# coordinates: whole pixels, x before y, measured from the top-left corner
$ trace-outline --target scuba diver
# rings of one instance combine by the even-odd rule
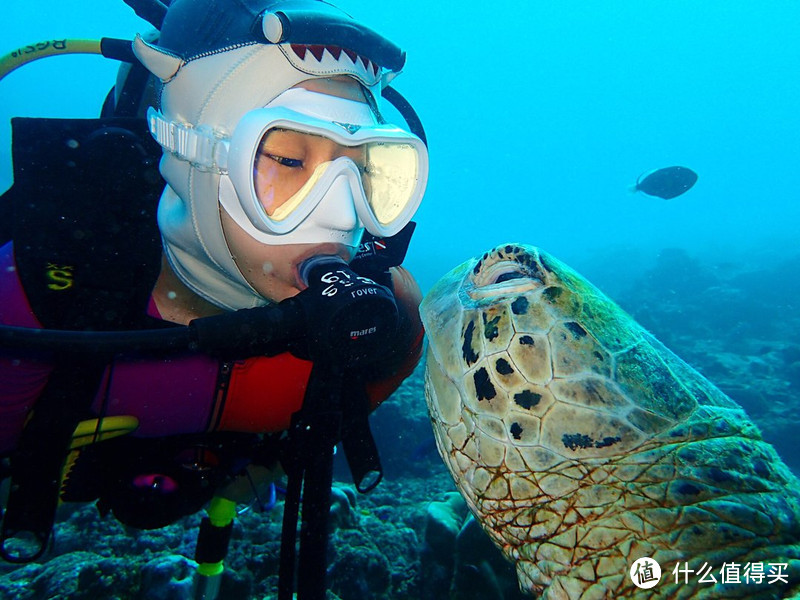
[[[402,68],[406,54],[391,42],[322,0],[173,0],[168,8],[156,0],[125,0],[159,31],[127,43],[104,39],[102,53],[127,62],[98,119],[13,119],[14,184],[0,202],[4,224],[12,224],[0,251],[0,477],[11,482],[2,522],[2,558],[17,563],[38,559],[47,549],[58,501],[97,501],[97,508],[136,528],[159,528],[208,506],[195,555],[208,599],[215,596],[237,502],[245,502],[274,479],[288,475],[282,546],[280,598],[292,598],[298,513],[302,503],[298,597],[323,597],[332,447],[341,441],[358,490],[369,490],[380,480],[380,466],[367,421],[368,413],[393,392],[420,361],[423,333],[417,310],[422,295],[412,276],[401,266],[429,171],[425,135],[413,110],[389,84]],[[386,97],[399,109],[409,127],[394,126],[384,118]]]

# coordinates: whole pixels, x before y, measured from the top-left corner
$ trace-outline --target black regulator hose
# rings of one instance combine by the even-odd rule
[[[167,11],[169,2],[164,3],[159,0],[124,0],[125,4],[133,9],[136,15],[150,23],[156,29],[160,30]]]
[[[379,352],[382,344],[395,333],[398,319],[396,305],[391,291],[368,278],[358,275],[341,258],[329,256],[315,256],[300,265],[300,271],[308,286],[307,290],[276,305],[242,310],[193,320],[188,326],[178,326],[161,329],[126,331],[72,331],[0,326],[0,348],[53,354],[66,353],[85,355],[144,354],[159,354],[191,351],[232,358],[252,356],[267,353],[279,347],[282,352],[289,346],[300,354],[315,358],[360,360]]]
[[[189,327],[179,327],[163,329],[128,331],[82,331],[38,329],[2,325],[0,329],[0,348],[48,353],[106,354],[117,354],[125,352],[155,352],[184,351],[192,347],[192,336]]]
[[[190,323],[199,350],[209,355],[236,356],[249,356],[268,352],[276,346],[286,345],[296,355],[315,360],[352,363],[366,360],[380,353],[385,344],[390,343],[397,330],[398,312],[393,294],[389,289],[353,271],[347,263],[337,256],[313,256],[298,267],[300,277],[308,287],[298,294],[285,300],[274,306],[240,310],[216,316],[197,319]]]

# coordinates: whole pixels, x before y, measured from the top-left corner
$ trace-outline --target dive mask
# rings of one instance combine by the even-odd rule
[[[386,237],[396,234],[411,220],[421,201],[427,181],[428,159],[426,146],[420,138],[399,127],[381,122],[369,103],[350,100],[297,87],[283,92],[265,107],[248,112],[243,116],[230,137],[198,128],[184,127],[168,121],[154,108],[148,114],[151,132],[163,147],[199,168],[220,173],[220,202],[228,214],[255,239],[270,244],[335,242],[356,245],[364,228],[375,236]],[[326,147],[330,159],[309,165],[315,147]]]

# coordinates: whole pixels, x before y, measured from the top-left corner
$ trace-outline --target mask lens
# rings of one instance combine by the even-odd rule
[[[253,167],[253,177],[256,194],[267,215],[272,221],[279,222],[285,219],[300,207],[332,161],[340,155],[363,161],[363,148],[341,148],[334,142],[324,137],[284,128],[269,129],[261,138]]]
[[[363,172],[362,181],[371,210],[381,225],[387,225],[393,222],[405,209],[412,197],[418,181],[418,162],[417,151],[412,145],[403,143],[375,142],[366,145],[366,167]]]

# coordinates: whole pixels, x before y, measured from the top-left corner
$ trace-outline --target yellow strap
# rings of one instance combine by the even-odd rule
[[[137,418],[133,416],[112,416],[99,419],[91,419],[80,422],[73,433],[73,437],[70,448],[72,450],[97,442],[121,436],[134,431],[138,426],[139,422]]]
[[[19,67],[39,59],[55,55],[72,54],[101,54],[101,40],[65,39],[63,40],[49,40],[22,47],[0,58],[0,80]]]
[[[74,432],[70,447],[61,476],[61,493],[63,493],[65,485],[80,453],[80,448],[94,443],[124,435],[133,431],[138,427],[139,421],[135,416],[112,416],[99,419],[90,419],[82,421],[78,424]]]

